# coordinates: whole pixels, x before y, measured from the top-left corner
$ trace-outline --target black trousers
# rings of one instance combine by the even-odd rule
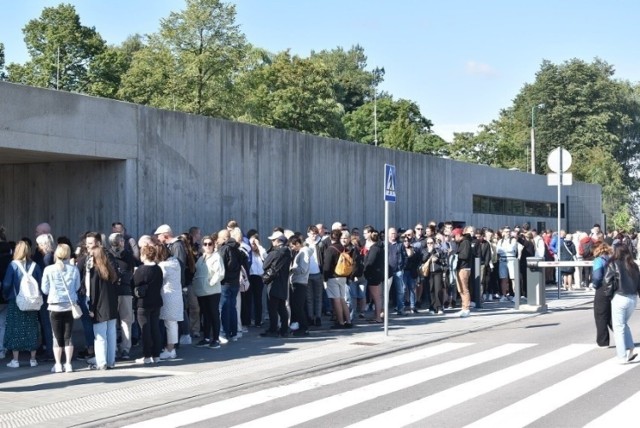
[[[429,290],[431,298],[431,304],[430,309],[437,311],[443,309],[442,299],[444,291],[443,288],[444,288],[443,271],[438,271],[436,272],[431,272],[428,277],[429,283]]]
[[[302,331],[308,331],[308,321],[306,313],[307,284],[297,283],[292,284],[290,299],[291,313],[291,322],[299,322],[299,329]]]
[[[611,310],[611,299],[605,295],[605,286],[603,285],[596,290],[594,298],[594,315],[596,327],[596,341],[599,346],[609,346],[610,340],[609,329],[612,329]]]
[[[268,309],[270,326],[269,331],[272,332],[278,332],[278,317],[280,317],[280,334],[284,335],[288,333],[289,325],[289,315],[286,306],[286,300],[284,299],[275,298],[270,296],[268,300]]]
[[[157,358],[159,357],[162,345],[162,340],[160,330],[160,322],[159,318],[160,312],[160,308],[138,308],[137,313],[138,320],[142,333],[143,356],[146,358],[152,357]]]
[[[55,346],[62,348],[66,346],[72,346],[71,340],[74,320],[71,311],[59,312],[50,311],[50,319]]]
[[[247,326],[251,324],[251,319],[254,319],[254,325],[259,326],[262,324],[263,314],[263,292],[264,284],[261,276],[257,275],[249,275],[250,287],[248,291],[242,294],[241,320],[243,325]]]
[[[221,295],[222,294],[219,293],[210,295],[198,297],[198,301],[201,313],[203,317],[203,338],[215,341],[219,341],[220,325],[220,311],[219,307]]]

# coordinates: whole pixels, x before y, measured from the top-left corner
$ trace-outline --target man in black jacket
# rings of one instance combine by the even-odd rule
[[[272,241],[272,249],[268,254],[263,264],[264,274],[264,281],[268,291],[268,307],[270,328],[259,335],[263,337],[287,337],[289,332],[289,318],[286,303],[288,296],[288,288],[289,274],[292,257],[291,251],[286,244],[287,240],[282,232],[277,231],[267,238]],[[280,329],[278,332],[278,317],[280,320]]]
[[[225,275],[222,281],[221,288],[222,288],[220,305],[221,309],[221,323],[227,340],[232,341],[237,341],[238,319],[236,307],[236,301],[240,286],[240,269],[242,265],[248,273],[250,270],[248,258],[244,252],[240,250],[240,244],[230,236],[230,232],[225,228],[218,233],[218,244],[221,246],[219,252],[225,268]]]
[[[471,243],[471,236],[473,233],[473,227],[467,226],[464,231],[458,227],[451,232],[455,240],[458,245],[457,250],[457,257],[458,255],[456,270],[457,288],[462,300],[462,310],[457,314],[461,317],[468,317],[470,314],[470,305],[471,299],[469,287],[471,272],[471,267],[473,263],[474,255]]]

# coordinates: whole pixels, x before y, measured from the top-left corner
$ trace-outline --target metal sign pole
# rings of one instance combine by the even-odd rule
[[[388,300],[389,298],[389,242],[387,234],[389,229],[389,202],[385,200],[384,226],[385,234],[384,238],[385,242],[384,249],[385,253],[384,254],[384,295],[383,299],[384,327],[384,332],[385,336],[388,336],[388,322],[389,316],[388,312],[389,304]]]
[[[558,261],[560,261],[561,245],[560,238],[561,222],[561,194],[563,174],[564,174],[563,165],[562,147],[560,147],[559,154],[559,170],[558,174],[557,207],[557,243],[556,247],[557,249]],[[560,269],[559,265],[556,269],[557,286],[557,290],[558,300],[561,296],[560,283],[562,280],[560,273]]]

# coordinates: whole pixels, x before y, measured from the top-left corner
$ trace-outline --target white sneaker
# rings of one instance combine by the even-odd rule
[[[159,357],[161,360],[174,359],[176,358],[176,353],[175,349],[171,351],[166,351],[161,352]]]
[[[19,368],[20,366],[19,361],[17,360],[12,359],[8,364],[7,362],[7,367],[12,368]]]
[[[134,361],[138,364],[150,364],[154,362],[153,359],[154,358],[146,358],[142,357],[144,358],[139,358]]]
[[[219,339],[219,343],[222,345],[227,344],[229,341],[226,337],[222,336],[220,336]]]
[[[64,364],[64,371],[68,373],[74,372],[73,371],[73,369],[72,364],[68,363],[66,364]]]
[[[192,340],[190,335],[182,335],[179,340],[179,343],[182,345],[190,345],[192,344]]]
[[[488,294],[488,299],[486,300],[490,301],[493,301],[494,299],[492,294]]]
[[[37,367],[38,365],[38,363],[36,359],[30,359],[30,367]]]
[[[508,300],[507,296],[502,296],[499,301],[501,303],[509,302],[509,298]]]
[[[441,308],[439,311],[438,309],[437,315],[444,315],[444,312]]]
[[[54,364],[51,369],[51,373],[61,373],[63,372],[63,368],[61,364]]]
[[[458,314],[459,317],[464,318],[468,317],[470,315],[470,311],[468,310],[461,310]]]
[[[294,322],[290,324],[290,329],[294,331],[298,330],[299,328],[299,324],[298,322]]]

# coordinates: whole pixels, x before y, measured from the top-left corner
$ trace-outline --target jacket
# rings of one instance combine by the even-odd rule
[[[407,262],[407,255],[403,245],[399,240],[393,243],[389,242],[388,247],[389,254],[388,256],[389,268],[389,272],[392,274],[404,270]]]
[[[146,287],[146,293],[144,297],[137,299],[137,307],[147,309],[158,309],[162,307],[163,303],[161,295],[163,284],[163,276],[162,269],[156,264],[144,264],[135,271],[133,281],[135,290],[136,287]]]
[[[89,311],[94,313],[93,322],[98,323],[104,322],[118,318],[118,287],[117,283],[113,283],[107,279],[107,280],[101,278],[95,266],[90,269],[90,288]]]
[[[120,277],[120,282],[118,288],[118,296],[132,296],[132,287],[133,273],[136,261],[132,253],[128,250],[126,248],[122,250],[117,250],[113,248],[109,248],[107,251],[113,263],[117,269],[117,272]]]
[[[615,294],[626,295],[636,295],[640,294],[640,272],[636,269],[627,269],[623,262],[617,260],[611,261],[607,264],[604,278],[604,282],[607,286],[613,283],[617,275],[619,279],[615,287]]]
[[[306,285],[308,282],[309,274],[310,260],[312,256],[313,251],[311,248],[303,246],[300,250],[295,256],[292,263],[290,271],[291,275],[291,284],[302,284]]]
[[[221,281],[225,274],[224,266],[221,258],[218,252],[215,252],[210,255],[205,254],[196,261],[196,271],[193,279],[192,286],[194,294],[199,297],[221,293]]]
[[[48,266],[44,269],[42,280],[41,289],[43,294],[48,295],[47,300],[47,304],[68,304],[78,302],[78,297],[77,293],[80,288],[80,275],[77,267],[66,262],[61,272],[56,264]]]
[[[284,300],[288,298],[288,285],[290,268],[292,257],[290,249],[285,245],[273,248],[269,253],[263,264],[265,275],[269,275],[273,280],[268,284],[268,295],[271,297]]]
[[[323,258],[323,262],[322,271],[325,282],[329,279],[337,277],[335,273],[335,269],[337,265],[340,253],[344,251],[343,246],[339,243],[331,243],[324,251]]]
[[[368,284],[373,285],[378,285],[384,282],[384,244],[380,241],[373,244],[369,249],[364,258],[364,276]]]
[[[246,272],[250,272],[250,268],[247,255],[240,249],[240,245],[232,238],[229,238],[221,247],[219,250],[220,255],[222,259],[225,270],[225,275],[222,281],[222,284],[237,286],[239,286],[240,274],[240,267],[244,266]]]
[[[458,244],[457,255],[458,257],[456,270],[469,269],[473,266],[474,252],[471,245],[471,240],[470,235],[464,234],[462,240]]]

